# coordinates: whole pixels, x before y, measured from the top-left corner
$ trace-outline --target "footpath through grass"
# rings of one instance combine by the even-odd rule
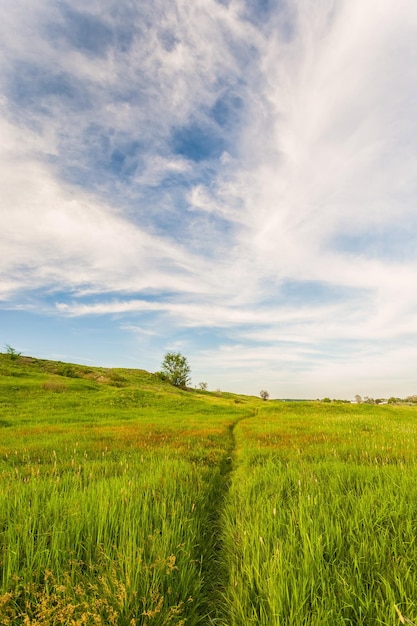
[[[224,577],[219,559],[219,515],[226,492],[225,463],[231,452],[230,426],[240,419],[253,413],[250,398],[177,390],[144,371],[106,370],[27,359],[12,361],[0,355],[0,572],[1,576],[0,623],[36,625],[65,624],[208,624],[210,615],[218,612],[218,577]]]
[[[417,623],[417,413],[412,407],[272,402],[238,395],[176,390],[146,372],[135,370],[110,370],[0,355],[0,624],[33,626],[62,625],[167,625],[282,626],[394,625]]]

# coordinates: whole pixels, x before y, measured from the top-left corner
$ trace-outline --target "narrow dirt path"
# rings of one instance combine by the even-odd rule
[[[202,623],[209,624],[227,624],[227,617],[224,604],[223,593],[227,587],[229,575],[222,554],[223,547],[222,532],[222,515],[232,478],[236,449],[236,440],[234,431],[237,424],[244,420],[252,418],[258,413],[258,409],[254,408],[251,414],[238,418],[228,426],[227,431],[228,446],[220,463],[218,472],[213,479],[206,501],[205,520],[200,555],[205,591],[206,603],[203,610]]]

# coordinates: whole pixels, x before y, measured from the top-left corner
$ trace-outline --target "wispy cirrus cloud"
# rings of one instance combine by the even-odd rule
[[[411,353],[392,346],[416,339],[417,219],[415,208],[417,177],[415,103],[417,99],[417,7],[412,1],[292,0],[276,4],[234,0],[160,1],[139,5],[108,0],[92,7],[80,2],[7,2],[0,7],[2,54],[0,61],[1,113],[0,165],[2,169],[0,295],[6,308],[28,308],[74,320],[104,315],[133,335],[159,338],[168,346],[180,340],[204,371],[220,360],[247,385],[242,365],[273,381],[290,363],[297,363],[297,383],[284,376],[286,388],[296,395],[309,395],[334,362],[332,385],[350,389],[368,368],[369,385],[389,385],[390,372],[417,373]]]

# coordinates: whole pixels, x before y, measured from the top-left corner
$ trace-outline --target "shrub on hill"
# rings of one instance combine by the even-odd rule
[[[176,353],[168,352],[165,356],[161,368],[161,372],[171,384],[182,389],[186,389],[191,380],[190,374],[191,372],[187,359],[180,352]]]
[[[6,347],[6,354],[8,355],[11,360],[16,360],[21,356],[21,352],[17,352],[14,348],[7,344],[6,343],[5,349]]]

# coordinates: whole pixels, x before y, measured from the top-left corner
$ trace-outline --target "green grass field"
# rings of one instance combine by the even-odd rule
[[[396,625],[417,623],[417,413],[414,407],[357,405],[339,403],[262,401],[252,397],[176,389],[147,372],[136,370],[112,370],[0,355],[0,625],[198,625],[244,626],[251,624],[278,626]]]

